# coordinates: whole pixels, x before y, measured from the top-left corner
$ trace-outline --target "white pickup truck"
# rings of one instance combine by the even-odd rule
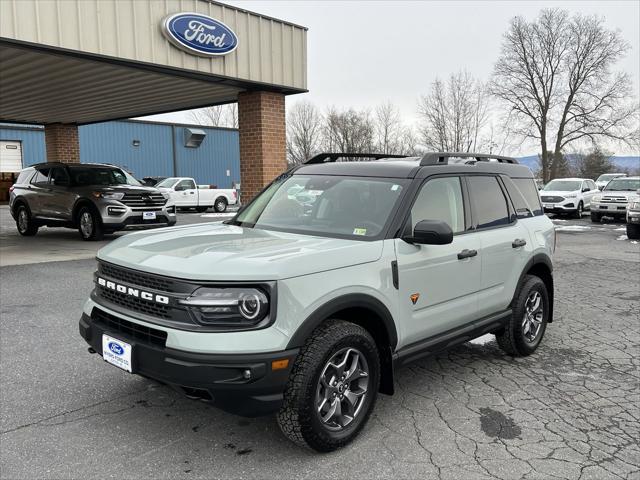
[[[177,208],[194,208],[199,212],[203,212],[212,206],[216,212],[225,212],[228,206],[236,204],[237,200],[237,194],[235,189],[219,189],[209,185],[196,185],[195,179],[188,177],[170,177],[157,184],[156,187],[163,193],[169,194],[170,199],[174,201]]]

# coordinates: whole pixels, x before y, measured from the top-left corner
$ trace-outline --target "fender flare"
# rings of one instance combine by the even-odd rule
[[[79,211],[81,207],[87,205],[95,211],[99,211],[98,210],[94,203],[88,198],[84,197],[80,197],[75,201],[71,210],[71,215],[70,222],[76,227],[76,218]]]
[[[352,308],[366,308],[374,312],[381,318],[389,339],[391,350],[394,351],[398,340],[396,327],[392,316],[387,307],[379,299],[367,294],[346,294],[333,299],[318,308],[302,322],[289,341],[286,349],[301,347],[314,330],[324,321],[330,318],[338,312],[345,309]]]
[[[544,265],[548,268],[552,277],[553,274],[553,264],[551,259],[547,253],[538,253],[533,255],[528,261],[521,273],[510,305],[513,305],[524,282],[525,277],[531,268],[540,264]],[[548,291],[550,301],[549,320],[550,324],[553,320],[554,291],[552,290]]]

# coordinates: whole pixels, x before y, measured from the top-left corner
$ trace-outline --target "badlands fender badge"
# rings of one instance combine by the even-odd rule
[[[413,305],[415,305],[417,302],[420,296],[420,294],[419,293],[415,293],[410,295],[410,299]]]

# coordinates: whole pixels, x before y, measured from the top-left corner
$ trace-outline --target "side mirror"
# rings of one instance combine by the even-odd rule
[[[591,191],[590,190],[590,188],[588,187],[586,187],[582,189],[583,194],[585,192]]]
[[[422,220],[415,225],[413,236],[403,238],[406,242],[414,244],[443,245],[452,243],[453,239],[453,233],[451,228],[446,222],[431,220]]]

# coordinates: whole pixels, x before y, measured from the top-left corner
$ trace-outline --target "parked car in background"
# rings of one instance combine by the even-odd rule
[[[203,212],[212,206],[216,212],[225,212],[228,206],[236,204],[237,200],[237,194],[235,189],[219,189],[212,185],[196,185],[195,179],[188,177],[170,177],[157,184],[157,188],[162,192],[168,194],[178,208],[194,208],[199,212]]]
[[[631,197],[629,202],[627,205],[627,217],[626,215],[627,224],[626,229],[628,238],[636,240],[636,239],[640,239],[640,190],[638,190],[636,196]]]
[[[608,184],[608,182],[615,178],[621,177],[625,177],[628,175],[625,173],[607,173],[599,176],[595,183],[598,189],[601,190]]]
[[[577,218],[581,218],[583,211],[590,208],[592,198],[598,191],[594,181],[590,179],[576,178],[553,179],[544,186],[540,192],[541,199],[545,213],[568,214],[572,214]]]
[[[154,187],[159,183],[169,177],[161,176],[146,176],[148,177],[143,177],[141,181],[140,181],[143,185],[148,186]]]
[[[596,223],[601,221],[604,216],[611,217],[617,220],[621,220],[625,219],[627,212],[627,205],[632,197],[635,197],[640,186],[640,177],[619,177],[611,180],[598,195],[594,196],[591,211],[591,220]]]
[[[10,192],[10,210],[20,234],[24,236],[36,235],[40,226],[78,228],[83,240],[99,240],[106,233],[129,229],[142,229],[174,225],[176,221],[176,211],[172,200],[157,189],[143,186],[129,174],[118,167],[102,164],[85,164],[43,163],[22,170]]]

